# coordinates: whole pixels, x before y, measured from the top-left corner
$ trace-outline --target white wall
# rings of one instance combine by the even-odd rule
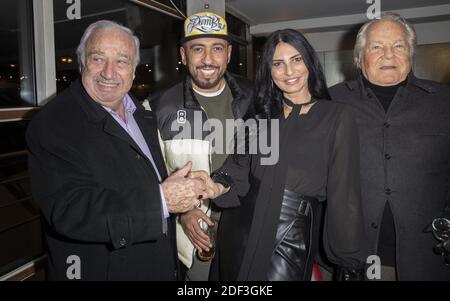
[[[250,27],[250,34],[257,36],[265,36],[278,29],[291,28],[303,32],[317,51],[333,51],[353,48],[354,38],[360,26],[369,20],[365,13],[354,14],[298,20],[260,24],[254,25]],[[426,6],[421,7],[402,9],[392,11],[401,15],[414,25],[418,35],[418,45],[426,44],[445,43],[450,42],[450,21],[448,16],[450,15],[450,4]]]
[[[352,49],[357,31],[331,31],[328,32],[305,33],[306,37],[312,45],[317,51],[333,51],[345,49]],[[450,42],[450,21],[442,21],[440,22],[425,23],[417,24],[413,24],[416,30],[418,39],[418,45],[442,43],[446,43]]]
[[[211,11],[216,13],[222,16],[225,16],[225,0],[187,0],[186,5],[187,3],[187,14],[188,16],[198,12],[205,11],[205,5],[206,3],[209,7],[210,8],[206,11]]]

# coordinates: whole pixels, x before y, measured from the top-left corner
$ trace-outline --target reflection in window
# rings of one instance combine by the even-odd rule
[[[81,20],[68,20],[66,13],[69,6],[66,1],[54,0],[54,17],[55,45],[57,84],[57,93],[59,93],[70,85],[79,75],[77,58],[75,54],[76,48],[85,29],[92,23],[98,20],[107,19],[115,21],[132,29],[140,39],[141,45],[140,49],[141,55],[141,61],[136,70],[136,75],[131,92],[135,96],[140,100],[145,99],[151,92],[167,87],[180,80],[182,74],[179,56],[179,42],[183,25],[183,21],[148,8],[143,7],[125,0],[105,0],[87,1],[81,0]]]
[[[228,66],[228,70],[234,73],[239,74],[245,77],[247,76],[247,54],[246,31],[246,24],[239,19],[230,14],[226,13],[226,19],[228,27],[228,31],[231,35],[232,39],[232,56],[230,62]]]
[[[241,44],[235,41],[232,41],[232,54],[230,62],[228,66],[228,70],[233,73],[238,74],[239,74],[244,77],[248,76],[247,75],[247,55],[246,53],[247,49],[246,45]]]
[[[16,1],[2,1],[0,4],[0,38],[1,42],[0,53],[0,108],[31,106],[36,105],[34,89],[34,76],[32,51],[33,47],[32,7],[31,0],[18,0]]]
[[[236,17],[230,14],[226,13],[226,20],[228,27],[228,32],[237,36],[245,40],[246,36],[246,23],[245,23]]]

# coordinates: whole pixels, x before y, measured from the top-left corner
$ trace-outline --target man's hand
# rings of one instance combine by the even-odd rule
[[[199,220],[203,220],[210,226],[214,225],[214,222],[201,210],[196,208],[185,213],[180,215],[180,222],[182,226],[185,233],[192,243],[197,250],[209,251],[210,246],[210,242],[209,238],[201,228],[199,224]]]
[[[203,199],[208,199],[206,198],[212,199],[216,198],[221,195],[229,191],[230,188],[224,188],[223,184],[215,183],[205,171],[194,171],[189,174],[189,178],[196,179],[201,179],[206,185],[205,194],[203,195]]]
[[[433,249],[436,254],[441,255],[444,259],[446,266],[450,268],[450,219],[447,217],[441,217],[433,220],[432,225],[432,230],[435,237],[439,242]]]
[[[188,162],[185,166],[174,173],[163,181],[161,185],[169,212],[174,213],[179,213],[189,211],[199,204],[199,200],[204,198],[204,196],[207,192],[207,188],[203,180],[198,178],[191,178],[187,177],[192,167],[192,163]]]
[[[450,237],[449,239],[442,241],[433,248],[434,252],[437,254],[442,256],[444,260],[445,265],[449,268],[450,268]]]

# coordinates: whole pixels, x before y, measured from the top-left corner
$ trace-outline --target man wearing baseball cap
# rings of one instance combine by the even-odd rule
[[[183,36],[181,40],[180,54],[182,62],[187,68],[188,73],[182,82],[152,96],[149,101],[152,110],[156,112],[168,171],[172,172],[181,167],[188,161],[192,161],[193,166],[192,170],[206,170],[212,173],[221,166],[227,157],[227,152],[230,141],[226,141],[227,134],[223,131],[223,151],[211,150],[212,145],[208,138],[211,133],[211,126],[202,126],[201,132],[195,132],[194,121],[203,125],[209,121],[212,125],[212,119],[220,121],[224,130],[226,120],[243,118],[251,106],[252,84],[246,79],[238,75],[232,74],[226,71],[227,66],[230,61],[232,50],[226,22],[223,17],[212,12],[198,12],[185,19]],[[177,235],[178,257],[187,270],[185,280],[208,280],[210,261],[200,261],[194,249],[208,251],[211,246],[208,238],[199,225],[204,223],[211,225],[218,222],[221,214],[208,202],[203,202],[202,206],[179,216],[177,224]],[[184,131],[186,123],[190,125],[191,131]]]

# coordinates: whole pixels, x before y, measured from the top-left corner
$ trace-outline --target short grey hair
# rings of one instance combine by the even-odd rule
[[[380,19],[376,19],[366,22],[360,29],[357,35],[354,50],[354,62],[358,68],[361,68],[360,64],[362,57],[364,49],[366,46],[368,33],[371,27],[375,24],[379,22],[386,21],[391,21],[396,23],[400,25],[404,30],[409,50],[409,57],[411,62],[412,60],[417,42],[416,38],[416,34],[415,30],[412,25],[408,22],[400,15],[396,13],[390,12],[386,12],[381,15]]]
[[[89,39],[95,31],[103,29],[108,29],[122,31],[130,35],[133,41],[135,48],[135,53],[133,63],[134,69],[139,64],[140,58],[140,51],[139,53],[140,42],[137,36],[133,32],[132,30],[128,28],[113,21],[107,20],[102,20],[95,22],[88,26],[83,35],[77,48],[76,53],[78,58],[78,62],[80,70],[85,66],[86,62],[86,45]]]

